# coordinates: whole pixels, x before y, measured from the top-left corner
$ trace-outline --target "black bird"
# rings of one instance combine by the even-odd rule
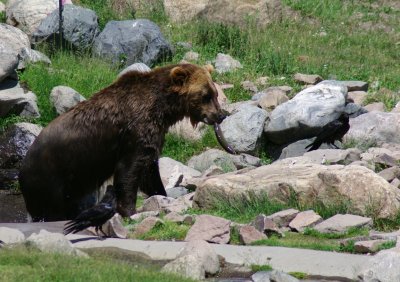
[[[311,148],[307,151],[317,150],[324,142],[333,146],[337,149],[340,149],[333,143],[337,140],[341,142],[344,135],[346,134],[350,127],[349,122],[349,117],[347,113],[342,113],[338,119],[331,122],[323,126],[321,130],[316,137],[313,143],[309,144],[306,148]]]
[[[114,188],[112,185],[108,185],[106,191],[106,192],[101,201],[96,205],[90,208],[85,210],[81,213],[74,219],[66,223],[64,229],[64,235],[71,233],[76,233],[85,229],[92,226],[95,227],[96,233],[100,230],[105,236],[107,236],[102,229],[102,225],[112,218],[116,212],[116,200]]]

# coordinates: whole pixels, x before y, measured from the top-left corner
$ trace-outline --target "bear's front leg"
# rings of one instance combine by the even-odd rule
[[[149,196],[156,195],[160,195],[167,196],[159,173],[158,160],[158,155],[157,150],[147,148],[142,150],[137,150],[139,153],[134,156],[126,157],[118,163],[115,175],[114,176],[114,184],[116,189],[117,205],[117,209],[121,216],[126,217],[133,215],[136,211],[137,190],[140,189]]]

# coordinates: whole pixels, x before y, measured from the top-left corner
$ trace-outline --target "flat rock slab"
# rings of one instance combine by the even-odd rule
[[[45,222],[23,223],[0,223],[0,227],[5,227],[17,229],[21,231],[27,237],[28,237],[33,233],[38,233],[43,229],[53,233],[63,233],[64,224],[68,221],[58,221],[56,222]],[[88,231],[82,231],[76,234],[87,235],[94,235]]]
[[[253,246],[239,246],[211,244],[216,253],[224,257],[227,263],[243,265],[263,265],[267,263],[274,269],[286,272],[302,272],[314,275],[344,277],[355,280],[357,271],[365,264],[370,257],[368,256],[330,252],[298,249],[281,247]],[[187,243],[181,242],[145,241],[124,239],[108,238],[102,241],[96,240],[85,240],[85,236],[70,234],[66,237],[72,239],[76,248],[94,248],[115,247],[126,250],[138,252],[146,254],[154,260],[170,260],[175,259]]]
[[[318,231],[322,233],[326,233],[333,232],[337,233],[344,232],[350,228],[355,227],[363,227],[372,225],[372,219],[370,218],[347,214],[343,215],[342,214],[338,214],[316,225],[314,228]]]

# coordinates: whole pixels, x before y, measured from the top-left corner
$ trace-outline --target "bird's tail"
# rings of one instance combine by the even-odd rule
[[[85,229],[86,228],[87,228],[86,224],[85,224],[82,222],[74,220],[71,220],[65,224],[63,234],[66,235],[70,233],[76,233]]]
[[[308,152],[312,151],[315,150],[316,150],[323,144],[319,142],[315,142],[315,141],[309,144],[309,145],[304,148],[309,150],[306,151]]]

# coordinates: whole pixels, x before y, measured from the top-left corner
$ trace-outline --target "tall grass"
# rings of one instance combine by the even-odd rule
[[[244,223],[248,223],[254,219],[257,215],[261,214],[270,215],[276,212],[291,208],[295,208],[301,211],[308,210],[313,210],[325,219],[339,213],[347,213],[350,211],[351,207],[350,203],[338,201],[337,203],[331,205],[327,205],[317,201],[312,203],[303,203],[292,193],[288,199],[285,202],[272,199],[265,193],[259,193],[249,192],[241,195],[225,197],[225,196],[215,193],[209,198],[211,199],[210,206],[207,210],[207,214],[212,214],[232,220],[236,222]],[[205,211],[197,210],[192,210],[193,213],[202,213]]]
[[[116,79],[118,70],[112,67],[107,63],[97,58],[87,55],[76,55],[69,51],[59,51],[51,56],[52,63],[50,67],[42,64],[29,65],[27,69],[19,75],[21,82],[26,84],[28,88],[32,90],[38,97],[38,105],[41,116],[36,122],[45,125],[56,117],[56,113],[49,100],[50,93],[53,88],[61,85],[71,87],[87,98],[91,97],[94,93],[102,89]]]

